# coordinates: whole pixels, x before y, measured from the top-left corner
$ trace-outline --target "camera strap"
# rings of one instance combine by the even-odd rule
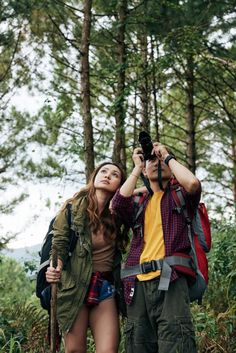
[[[153,191],[150,186],[149,180],[145,177],[143,173],[140,174],[142,175],[140,175],[143,182],[147,189],[151,196],[152,194],[153,196]]]
[[[152,194],[153,196],[153,191],[150,186],[149,180],[145,177],[143,173],[140,174],[142,175],[140,175],[143,182],[147,189],[151,196]],[[159,159],[158,168],[158,183],[161,190],[164,190],[162,183],[161,165],[161,161]]]
[[[158,183],[161,190],[165,190],[163,189],[162,180],[161,165],[161,162],[159,159],[158,164]]]

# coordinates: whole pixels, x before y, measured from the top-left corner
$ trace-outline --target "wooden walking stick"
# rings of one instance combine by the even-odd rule
[[[50,313],[50,349],[51,353],[56,353],[56,344],[57,324],[57,320],[56,316],[57,306],[57,283],[52,283],[51,286],[51,294]],[[53,247],[52,252],[52,265],[55,269],[57,267],[58,257],[57,252],[57,248]]]

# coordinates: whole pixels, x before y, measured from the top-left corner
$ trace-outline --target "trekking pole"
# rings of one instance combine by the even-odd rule
[[[56,353],[56,331],[57,321],[56,317],[57,303],[57,283],[52,283],[51,286],[51,298],[50,309],[51,313],[50,318],[51,322],[50,323],[50,349],[51,353]],[[52,252],[52,265],[55,269],[57,266],[58,257],[57,254],[57,248],[53,247]]]

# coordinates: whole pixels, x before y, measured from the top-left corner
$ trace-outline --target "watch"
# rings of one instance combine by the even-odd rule
[[[165,158],[164,163],[168,166],[169,165],[169,161],[172,159],[176,159],[175,160],[177,159],[171,154],[170,154]]]

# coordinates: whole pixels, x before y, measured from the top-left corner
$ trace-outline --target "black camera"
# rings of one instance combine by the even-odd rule
[[[151,155],[153,148],[153,144],[150,136],[147,132],[143,131],[139,133],[139,141],[141,145],[143,152],[144,160],[151,160],[155,158],[156,156],[152,154]]]

